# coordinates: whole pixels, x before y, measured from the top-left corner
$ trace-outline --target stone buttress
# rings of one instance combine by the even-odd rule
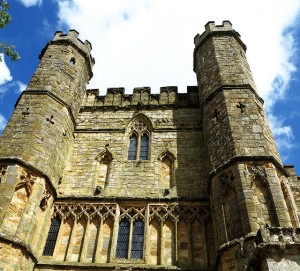
[[[33,270],[37,271],[62,270],[195,270],[210,271],[299,270],[300,231],[297,206],[300,206],[299,178],[291,166],[283,166],[263,108],[263,101],[259,96],[245,55],[246,47],[228,20],[219,26],[209,21],[203,34],[195,36],[194,66],[199,86],[189,86],[186,93],[179,93],[176,86],[160,87],[160,94],[151,94],[150,87],[136,87],[131,94],[126,94],[124,88],[109,88],[104,96],[97,89],[86,90],[86,85],[92,76],[94,60],[90,54],[92,44],[80,41],[74,29],[65,35],[58,31],[40,54],[41,61],[26,90],[21,94],[11,118],[0,140],[0,270]]]
[[[244,270],[249,258],[247,254],[254,249],[253,245],[243,245],[248,248],[241,252],[235,248],[236,242],[241,238],[247,244],[247,240],[261,228],[270,227],[297,227],[299,224],[294,207],[290,203],[293,197],[289,189],[283,189],[287,184],[286,180],[288,175],[282,165],[263,107],[263,100],[258,96],[255,84],[245,55],[246,47],[239,35],[232,27],[230,21],[224,21],[222,25],[215,25],[214,21],[206,24],[204,34],[195,36],[194,67],[197,77],[200,99],[203,110],[203,128],[205,143],[207,147],[210,165],[210,190],[211,202],[219,251],[219,270]],[[243,254],[242,260],[238,258],[241,253]]]
[[[86,85],[92,76],[92,68],[94,61],[90,54],[91,44],[87,41],[83,42],[78,39],[78,33],[74,30],[70,30],[67,36],[57,31],[54,37],[43,50],[40,56],[40,62],[27,88],[22,94],[17,103],[14,112],[1,137],[0,160],[0,248],[0,266],[6,270],[32,270],[35,261],[40,248],[45,238],[45,226],[48,222],[53,211],[51,206],[56,195],[56,188],[62,176],[69,149],[72,145],[75,123],[84,94],[85,95]]]

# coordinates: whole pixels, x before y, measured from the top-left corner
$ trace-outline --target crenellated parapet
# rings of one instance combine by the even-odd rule
[[[127,108],[131,106],[141,108],[147,107],[166,106],[176,107],[178,106],[182,107],[187,106],[199,106],[198,93],[198,86],[187,86],[187,93],[178,93],[178,88],[175,86],[160,87],[160,94],[151,94],[151,87],[142,87],[134,88],[133,94],[125,94],[125,88],[108,88],[106,95],[102,96],[99,95],[99,89],[90,89],[86,91],[86,95],[83,101],[82,107],[114,107]]]
[[[214,21],[209,21],[205,26],[205,31],[201,34],[202,35],[198,34],[194,37],[194,42],[195,46],[197,49],[209,38],[213,35],[226,36],[233,36],[246,52],[246,46],[242,41],[240,38],[240,34],[236,31],[234,30],[230,21],[226,20],[224,20],[221,25],[216,25]]]
[[[95,60],[90,53],[92,49],[92,47],[91,43],[87,40],[83,41],[78,38],[80,33],[73,29],[66,34],[65,34],[61,31],[56,31],[53,38],[40,53],[39,57],[41,60],[46,50],[50,44],[68,44],[72,45],[83,55],[86,60],[88,64],[89,70],[89,78],[93,77],[92,68],[95,63]]]

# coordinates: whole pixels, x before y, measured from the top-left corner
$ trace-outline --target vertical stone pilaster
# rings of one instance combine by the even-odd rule
[[[117,244],[118,233],[119,225],[120,209],[118,205],[117,204],[116,211],[116,212],[113,223],[114,223],[113,226],[112,240],[111,242],[110,255],[109,262],[111,262],[115,257],[116,250]]]
[[[88,216],[86,224],[86,229],[84,230],[84,234],[82,248],[79,258],[80,258],[80,262],[86,262],[87,250],[88,245],[90,236],[91,222],[90,218]]]
[[[101,261],[101,254],[103,243],[103,219],[101,219],[100,222],[100,228],[98,230],[98,234],[96,244],[95,251],[95,255],[94,253],[95,257],[94,262],[96,263],[100,263]]]
[[[65,260],[66,261],[70,262],[71,261],[73,246],[74,246],[76,231],[76,229],[78,225],[78,220],[76,216],[74,219],[74,220],[70,235],[67,246]]]
[[[251,184],[248,177],[248,172],[247,167],[242,163],[238,163],[236,173],[238,174],[238,178],[240,179],[240,192],[242,196],[241,197],[240,205],[241,211],[241,217],[245,233],[255,232],[259,229],[259,225],[257,223],[257,219],[255,219],[257,216],[256,210],[255,206],[253,202],[253,192],[251,188]]]
[[[284,197],[281,187],[279,179],[274,165],[273,165],[266,167],[266,173],[269,185],[271,195],[278,221],[280,227],[292,227],[291,219],[288,210]]]

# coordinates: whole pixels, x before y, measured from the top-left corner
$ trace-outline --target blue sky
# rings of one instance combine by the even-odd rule
[[[6,58],[0,64],[0,134],[13,111],[14,105],[21,91],[25,89],[39,62],[38,55],[57,30],[66,31],[73,28],[80,32],[80,38],[89,40],[93,47],[92,53],[96,60],[93,78],[87,88],[99,88],[102,96],[108,87],[125,87],[126,93],[131,93],[134,87],[150,86],[152,93],[158,93],[160,86],[178,85],[179,92],[185,92],[188,85],[196,85],[196,78],[192,69],[193,39],[197,32],[201,34],[207,21],[215,21],[218,25],[224,20],[230,20],[247,46],[247,57],[257,85],[258,91],[265,101],[265,107],[284,164],[294,164],[299,175],[300,173],[300,157],[298,153],[300,142],[300,53],[300,0],[254,0],[245,2],[238,0],[216,0],[212,2],[195,0],[180,1],[173,0],[18,0],[9,0],[12,23],[5,29],[0,31],[0,39],[15,44],[21,57],[20,62],[12,62]]]

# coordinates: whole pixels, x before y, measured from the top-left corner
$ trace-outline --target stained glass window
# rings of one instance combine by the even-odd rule
[[[116,257],[119,258],[123,258],[127,259],[128,257],[129,236],[130,230],[130,222],[126,220],[124,220],[120,222],[119,227],[118,238],[117,242]]]
[[[48,234],[43,252],[43,255],[46,256],[52,256],[54,251],[55,246],[61,222],[59,218],[54,218],[51,223],[50,228]]]
[[[140,220],[138,220],[134,222],[133,227],[132,239],[131,248],[131,258],[138,259],[142,259],[143,257],[143,253],[144,235],[144,222]]]
[[[128,160],[136,160],[137,148],[137,144],[138,140],[136,135],[134,134],[133,134],[130,139],[130,142],[128,152]]]
[[[141,137],[140,152],[140,160],[146,160],[148,159],[149,145],[149,138],[147,134],[143,134],[142,139]]]

